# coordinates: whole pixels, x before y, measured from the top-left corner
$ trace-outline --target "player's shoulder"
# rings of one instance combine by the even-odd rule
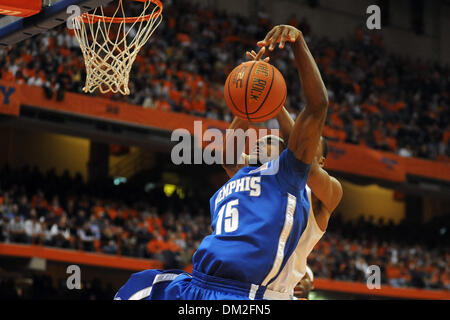
[[[293,151],[288,148],[287,148],[283,150],[283,151],[280,155],[279,159],[284,161],[288,163],[289,165],[297,167],[304,169],[308,168],[312,165],[310,164],[308,164],[299,159]]]

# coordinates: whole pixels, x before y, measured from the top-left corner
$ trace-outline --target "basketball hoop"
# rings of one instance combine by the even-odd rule
[[[126,17],[122,0],[118,0],[118,5],[112,16],[105,16],[103,5],[95,9],[92,14],[86,13],[74,18],[75,33],[84,57],[87,75],[83,91],[91,93],[98,88],[101,93],[111,92],[115,93],[119,92],[124,95],[130,95],[128,85],[131,68],[141,47],[145,44],[162,21],[163,4],[158,0],[131,0],[144,3],[141,15],[134,17]]]

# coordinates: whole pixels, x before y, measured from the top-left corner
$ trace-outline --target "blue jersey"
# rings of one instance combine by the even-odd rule
[[[193,257],[194,270],[192,275],[180,270],[148,270],[132,275],[126,284],[116,294],[115,299],[128,300],[156,300],[160,299],[179,300],[279,299],[291,299],[289,294],[270,290],[266,287],[276,279],[295,249],[307,223],[310,204],[305,187],[310,166],[296,159],[290,150],[285,150],[278,159],[269,162],[258,168],[252,167],[243,168],[219,190],[213,196],[210,201],[213,233],[205,238]]]
[[[193,266],[194,270],[207,275],[266,286],[276,278],[295,249],[302,233],[307,225],[310,202],[305,188],[310,166],[297,159],[291,151],[286,148],[278,158],[258,167],[245,167],[240,170],[210,198],[211,221],[213,232],[204,239],[193,257]]]

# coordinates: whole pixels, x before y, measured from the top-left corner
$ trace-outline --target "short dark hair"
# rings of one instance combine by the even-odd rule
[[[328,154],[328,145],[326,140],[323,136],[321,140],[322,140],[323,153],[323,157],[326,158]]]

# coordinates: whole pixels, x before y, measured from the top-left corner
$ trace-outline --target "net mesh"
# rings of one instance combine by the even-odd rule
[[[127,95],[131,94],[128,86],[131,68],[141,47],[145,44],[162,21],[162,9],[156,1],[143,1],[143,10],[139,16],[131,18],[126,16],[123,1],[119,0],[117,7],[113,15],[107,17],[102,6],[98,8],[91,14],[84,14],[74,19],[75,29],[75,35],[79,42],[85,62],[86,72],[86,81],[82,91],[91,93],[98,89],[103,93],[112,92]]]

